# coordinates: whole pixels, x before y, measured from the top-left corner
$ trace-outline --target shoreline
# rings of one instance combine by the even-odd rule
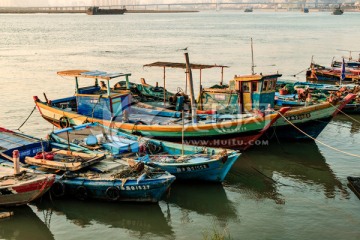
[[[0,8],[0,14],[61,14],[75,14],[82,13],[86,14],[86,10],[82,7],[53,7],[21,8],[12,7],[10,8]],[[154,10],[138,9],[126,10],[125,14],[130,13],[194,13],[204,11],[204,12],[209,11],[236,11],[243,12],[245,8],[222,8],[218,10],[214,9],[207,9],[185,10]],[[255,12],[302,12],[302,9],[298,8],[253,8]],[[332,12],[334,9],[329,9],[309,8],[309,12]],[[346,9],[345,7],[344,12],[360,12],[360,9]],[[114,14],[104,14],[107,15],[116,15]]]

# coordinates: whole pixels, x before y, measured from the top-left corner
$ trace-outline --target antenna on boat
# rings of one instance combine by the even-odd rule
[[[352,53],[355,52],[360,52],[360,51],[348,50],[341,49],[337,49],[335,50],[342,51],[349,52],[349,55],[348,60],[352,60]],[[359,57],[360,59],[360,55],[359,53]]]
[[[251,71],[252,69],[252,75],[256,74],[254,72],[254,66],[255,68],[254,61],[253,46],[253,41],[251,37],[251,48],[252,62]]]

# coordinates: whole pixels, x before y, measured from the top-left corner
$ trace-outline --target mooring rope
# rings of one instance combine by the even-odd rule
[[[337,108],[337,110],[352,120],[360,124],[360,121],[359,121],[356,119],[347,114],[340,109],[335,106],[334,105],[330,103],[330,105],[331,105],[336,108]]]
[[[280,116],[284,118],[286,122],[287,122],[300,132],[302,133],[311,139],[317,142],[322,145],[327,147],[335,151],[346,154],[347,155],[360,158],[360,155],[349,153],[344,151],[331,146],[315,138],[314,138],[302,130],[287,119],[282,113],[278,112]]]
[[[20,129],[28,120],[32,114],[35,110],[36,108],[36,106],[34,106],[34,107],[30,114],[26,119],[20,126],[20,127],[15,130],[19,130],[20,132]]]

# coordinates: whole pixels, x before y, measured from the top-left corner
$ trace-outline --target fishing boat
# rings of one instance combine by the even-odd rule
[[[338,7],[333,10],[332,14],[335,15],[341,15],[345,12],[343,11],[345,10],[341,9],[341,5],[338,6]]]
[[[253,8],[252,7],[248,7],[244,9],[244,12],[253,12]]]
[[[43,174],[34,172],[27,169],[21,168],[21,172],[16,172],[12,164],[5,160],[0,160],[0,206],[14,206],[26,204],[40,197],[48,191],[54,182],[56,176],[52,174]]]
[[[67,171],[76,171],[96,163],[100,161],[105,158],[105,154],[91,153],[86,153],[60,149],[55,149],[48,152],[39,152],[33,157],[29,156],[25,157],[25,163],[36,166]]]
[[[141,164],[130,166],[127,161],[119,159],[106,159],[90,167],[74,172],[65,171],[55,182],[50,192],[55,196],[59,198],[65,196],[75,197],[80,200],[95,199],[115,202],[119,201],[146,202],[158,202],[163,196],[175,179],[173,175],[162,170],[150,168]]]
[[[215,104],[225,113],[230,114],[236,114],[256,108],[278,108],[274,103],[277,79],[282,75],[277,74],[263,75],[255,75],[236,76],[229,84],[226,88],[217,88],[219,87],[205,89],[200,93],[200,98],[202,110],[207,110]],[[355,94],[350,94],[341,100],[334,100],[322,102],[315,104],[293,108],[288,111],[271,126],[267,132],[265,137],[272,138],[276,136],[279,139],[297,140],[302,139],[311,139],[316,138],[335,115],[348,103],[355,98]],[[292,107],[297,106],[294,103]]]
[[[28,168],[34,171],[35,176],[41,176],[45,173],[56,173],[56,179],[53,185],[40,185],[45,180],[41,178],[36,186],[30,185],[36,189],[43,186],[43,192],[52,186],[50,191],[54,197],[60,197],[65,195],[75,197],[82,200],[89,198],[100,199],[112,201],[144,201],[155,202],[159,201],[174,180],[174,176],[162,170],[152,168],[138,164],[130,166],[127,160],[111,159],[102,159],[105,154],[74,144],[63,144],[47,140],[45,141],[20,133],[12,134],[12,142],[25,144],[8,146],[8,142],[4,141],[0,141],[0,148],[4,149],[5,146],[12,150],[23,149],[29,149],[23,139],[30,139],[35,142],[39,142],[43,147],[39,147],[40,155],[38,152],[28,151],[24,156],[25,161],[30,159]],[[100,157],[102,160],[97,159],[90,164],[82,161],[69,163],[65,162],[65,167],[59,162],[46,159],[49,153],[62,155],[62,153],[68,156],[85,158],[90,156],[95,158]],[[1,154],[0,158],[12,161],[12,158],[5,154]],[[40,156],[39,163],[28,156]],[[26,176],[31,173],[25,172],[18,176]],[[9,133],[14,133],[4,128],[3,131]],[[89,144],[92,139],[88,139]],[[34,144],[31,141],[29,145]]]
[[[356,94],[356,97],[342,108],[341,112],[353,114],[360,113],[360,97],[359,95],[360,91],[360,87],[355,84],[334,85],[328,84],[324,84],[305,82],[297,82],[283,81],[277,84],[290,89],[288,94],[282,94],[279,90],[275,95],[275,105],[282,106],[288,106],[292,107],[297,106],[305,106],[307,102],[303,99],[299,99],[299,95],[297,90],[301,89],[305,89],[311,94],[311,98],[313,103],[322,102],[326,101],[331,95],[336,96],[340,94],[340,96],[347,92],[347,93],[351,93]]]
[[[125,13],[126,12],[126,8],[116,9],[110,9],[112,8],[107,9],[101,8],[97,6],[92,6],[94,7],[89,7],[86,12],[86,14],[91,15],[121,15]]]
[[[35,156],[38,152],[45,151],[49,150],[49,147],[46,141],[27,135],[7,129],[0,127],[0,158],[5,158],[12,161],[12,153],[14,150],[18,150],[20,154],[20,162],[24,162],[26,156]]]
[[[121,132],[115,129],[109,128],[98,123],[89,123],[69,128],[58,130],[53,132],[49,135],[51,140],[63,144],[75,144],[86,147],[91,149],[96,148],[97,152],[101,150],[117,158],[123,159],[134,160],[137,162],[142,162],[152,167],[164,170],[175,176],[179,180],[196,180],[218,182],[222,182],[234,163],[239,158],[240,153],[236,151],[218,148],[191,146],[193,145],[180,144],[141,137]],[[87,144],[92,137],[95,141],[91,144]]]
[[[332,84],[339,83],[341,78],[341,67],[337,68],[338,67],[326,67],[318,64],[312,63],[311,62],[310,68],[307,70],[306,75],[306,80],[311,82],[324,83]],[[346,77],[340,81],[343,83],[357,83],[360,79],[360,71],[356,69],[350,68],[346,68],[345,76]]]
[[[348,185],[353,192],[355,193],[358,198],[360,198],[360,177],[355,177],[349,176],[347,177],[348,183]]]
[[[148,112],[137,112],[138,109],[132,112],[132,96],[128,84],[125,90],[117,90],[110,87],[110,80],[119,77],[125,77],[128,83],[128,77],[132,74],[124,73],[110,73],[97,71],[79,70],[70,70],[57,73],[61,76],[74,77],[76,85],[75,96],[59,99],[42,101],[36,96],[34,96],[35,103],[42,117],[57,127],[64,128],[78,125],[89,122],[98,122],[104,125],[119,129],[126,132],[177,142],[181,142],[182,137],[188,144],[199,145],[228,147],[239,149],[247,149],[280,117],[280,113],[284,114],[289,108],[284,108],[277,111],[271,111],[265,114],[258,111],[230,116],[217,116],[215,119],[206,115],[196,115],[196,108],[190,115],[179,117],[172,117],[164,116],[163,111],[157,111],[155,115]],[[92,86],[79,87],[79,79],[94,79],[96,83]],[[98,80],[108,81],[106,87],[102,89],[99,85]]]

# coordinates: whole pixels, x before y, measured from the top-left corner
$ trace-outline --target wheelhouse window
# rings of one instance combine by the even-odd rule
[[[251,91],[253,92],[257,92],[258,91],[257,87],[258,89],[258,82],[257,81],[253,81],[251,84]]]
[[[242,85],[242,91],[245,92],[250,92],[250,87],[249,82],[243,82]]]

